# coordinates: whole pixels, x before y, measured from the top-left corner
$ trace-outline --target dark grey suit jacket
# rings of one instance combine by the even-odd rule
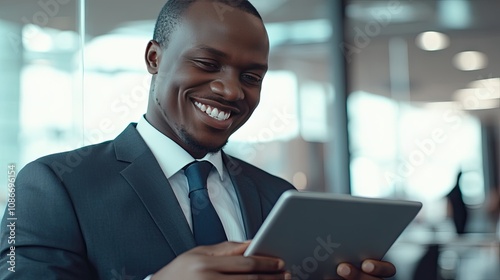
[[[155,272],[179,255],[195,246],[194,239],[177,200],[155,158],[132,123],[114,140],[68,152],[46,156],[29,164],[19,172],[16,183],[15,244],[8,244],[7,239],[13,233],[8,227],[7,212],[2,219],[0,249],[0,279],[132,279],[139,280]],[[281,194],[294,186],[245,162],[223,154],[223,159],[235,187],[240,204],[247,238],[252,238]],[[15,246],[15,272],[9,271],[9,254],[13,245]]]

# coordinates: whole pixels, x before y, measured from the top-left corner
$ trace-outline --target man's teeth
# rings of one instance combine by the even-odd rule
[[[194,102],[194,103],[200,110],[204,112],[211,117],[218,120],[227,120],[230,116],[231,115],[229,111],[229,113],[223,112],[223,111],[216,108],[213,108],[208,105],[200,103],[201,102]]]

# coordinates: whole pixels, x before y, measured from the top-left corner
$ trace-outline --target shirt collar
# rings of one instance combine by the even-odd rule
[[[138,122],[137,126],[137,130],[157,160],[167,179],[171,177],[185,166],[195,160],[192,156],[179,145],[152,126],[143,116]],[[223,180],[224,170],[222,160],[221,151],[214,153],[209,153],[201,159],[197,159],[200,161],[205,160],[211,162],[219,174],[221,180]]]

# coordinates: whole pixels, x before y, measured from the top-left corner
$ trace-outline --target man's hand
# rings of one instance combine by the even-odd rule
[[[180,255],[170,263],[152,276],[151,280],[168,280],[175,279],[180,280],[184,279],[191,280],[195,279],[200,280],[212,279],[217,280],[232,279],[230,280],[247,279],[285,279],[284,263],[281,259],[266,257],[245,257],[242,255],[250,243],[223,242],[212,246],[200,246],[192,249]]]
[[[387,277],[391,277],[395,275],[396,271],[395,266],[391,263],[383,261],[370,260],[366,260],[362,263],[361,270],[350,264],[344,263],[340,264],[337,268],[337,274],[345,279],[350,280],[380,280]]]

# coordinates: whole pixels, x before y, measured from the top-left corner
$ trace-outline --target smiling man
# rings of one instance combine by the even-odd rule
[[[145,56],[147,69],[152,75],[149,104],[145,116],[136,124],[131,124],[114,140],[68,152],[43,157],[29,164],[19,173],[16,184],[15,244],[5,243],[12,231],[5,230],[12,222],[6,213],[2,222],[0,279],[151,279],[155,280],[232,279],[285,279],[290,277],[280,259],[265,257],[244,257],[243,253],[266,217],[281,194],[294,187],[283,180],[242,161],[227,155],[221,151],[231,134],[247,121],[259,102],[262,81],[268,67],[269,41],[261,18],[253,6],[246,0],[169,0],[161,11],[155,29],[154,38],[147,45]],[[350,264],[341,264],[337,271],[346,279],[371,280],[392,276],[396,272],[392,264],[366,259],[360,271]],[[193,179],[191,166],[202,166],[195,170],[205,170],[207,190],[203,188],[191,190],[197,179]],[[214,242],[197,238],[221,226],[220,241]],[[206,190],[204,207],[196,207],[193,192]],[[198,213],[210,209],[210,221],[197,218]],[[15,263],[15,273],[11,269],[10,261]]]
[[[269,46],[266,31],[260,18],[245,11],[231,7],[222,10],[221,3],[186,1],[193,2],[183,14],[183,18],[174,28],[168,39],[163,39],[161,34],[154,33],[158,40],[149,42],[146,52],[146,60],[149,72],[154,75],[149,105],[146,119],[157,129],[175,142],[196,158],[201,158],[208,152],[217,152],[222,148],[231,134],[247,121],[259,102],[262,81],[267,69]],[[245,1],[234,1],[238,7],[253,8]]]

